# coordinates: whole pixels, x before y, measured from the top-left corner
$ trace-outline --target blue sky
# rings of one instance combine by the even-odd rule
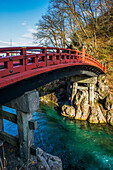
[[[38,23],[38,20],[41,19],[41,16],[46,13],[49,4],[49,0],[18,0],[20,1],[12,0],[1,0],[0,5],[0,47],[2,47],[11,46],[11,42],[12,42],[12,46],[25,46],[36,45],[34,42],[32,35],[32,33],[36,31],[36,27],[35,24]]]

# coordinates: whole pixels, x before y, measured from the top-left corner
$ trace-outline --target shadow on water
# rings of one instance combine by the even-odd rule
[[[34,113],[34,119],[36,119],[38,123],[38,128],[35,132],[35,144],[40,147],[45,151],[54,155],[58,156],[62,159],[63,163],[63,168],[67,170],[82,169],[86,170],[95,169],[93,170],[99,169],[103,169],[107,170],[109,169],[113,169],[113,127],[112,127],[108,125],[96,125],[90,124],[85,121],[80,121],[70,120],[67,118],[60,116],[55,109],[53,105],[49,106],[45,105],[46,104],[42,104],[40,105],[40,109],[38,112]]]

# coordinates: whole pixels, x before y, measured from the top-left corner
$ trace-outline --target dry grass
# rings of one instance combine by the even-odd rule
[[[89,40],[84,41],[84,42],[86,45],[86,52],[96,58],[101,62],[102,61],[107,64],[107,78],[110,92],[113,96],[113,35],[109,36],[106,36],[106,37],[101,34],[101,36],[98,36],[97,39],[97,49],[96,51],[90,48],[89,45],[90,43],[91,45],[92,40],[89,39]],[[92,44],[91,47],[93,47]]]

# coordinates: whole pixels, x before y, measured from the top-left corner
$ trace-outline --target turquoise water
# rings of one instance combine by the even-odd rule
[[[56,155],[62,159],[63,165],[63,169],[66,170],[99,170],[97,169],[104,170],[113,170],[113,127],[108,125],[98,125],[89,124],[85,121],[78,121],[70,120],[66,118],[61,116],[54,108],[54,105],[47,106],[46,104],[40,104],[40,109],[39,111],[34,113],[33,116],[35,120],[37,120],[38,124],[38,128],[35,132],[35,145],[36,145],[44,150],[44,151],[49,153],[53,155]],[[15,135],[17,134],[16,125],[13,125],[12,131],[11,129],[10,132],[11,133]],[[6,131],[8,132],[10,126],[9,122],[5,121],[5,125],[7,125]],[[8,126],[9,123],[9,128]]]
[[[40,105],[40,109],[37,114],[36,112],[34,115],[34,119],[36,119],[38,123],[38,128],[35,132],[35,144],[47,152],[58,156],[62,159],[63,163],[63,168],[67,170],[81,169],[87,170],[91,170],[89,169],[96,170],[100,169],[105,170],[112,170],[113,168],[113,127],[106,125],[91,125],[89,124],[85,121],[76,121],[70,120],[61,116],[62,115],[58,114],[53,105],[49,106],[45,105],[46,104],[42,104]]]
[[[15,136],[19,134],[18,133],[17,124],[11,122],[7,120],[3,119],[4,125],[4,131],[11,135]],[[13,114],[16,114],[16,110],[5,106],[2,106],[2,108],[3,110]]]

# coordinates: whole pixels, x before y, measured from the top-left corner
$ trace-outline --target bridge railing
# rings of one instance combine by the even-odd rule
[[[12,145],[17,146],[19,145],[19,141],[18,137],[10,135],[10,134],[4,131],[5,127],[4,129],[4,120],[3,122],[4,119],[9,121],[15,124],[17,124],[17,115],[12,113],[10,113],[6,111],[3,110],[2,106],[0,106],[0,124],[1,122],[0,127],[0,139],[4,140],[11,143]]]
[[[105,66],[98,61],[93,57],[85,53],[85,49],[83,49],[80,51],[70,49],[50,47],[45,47],[47,48],[41,47],[13,47],[9,48],[0,48],[0,78],[12,75],[13,74],[21,73],[27,71],[35,69],[57,65],[62,64],[73,64],[77,65],[84,64],[92,65],[99,68],[105,73],[106,71],[106,66]]]

